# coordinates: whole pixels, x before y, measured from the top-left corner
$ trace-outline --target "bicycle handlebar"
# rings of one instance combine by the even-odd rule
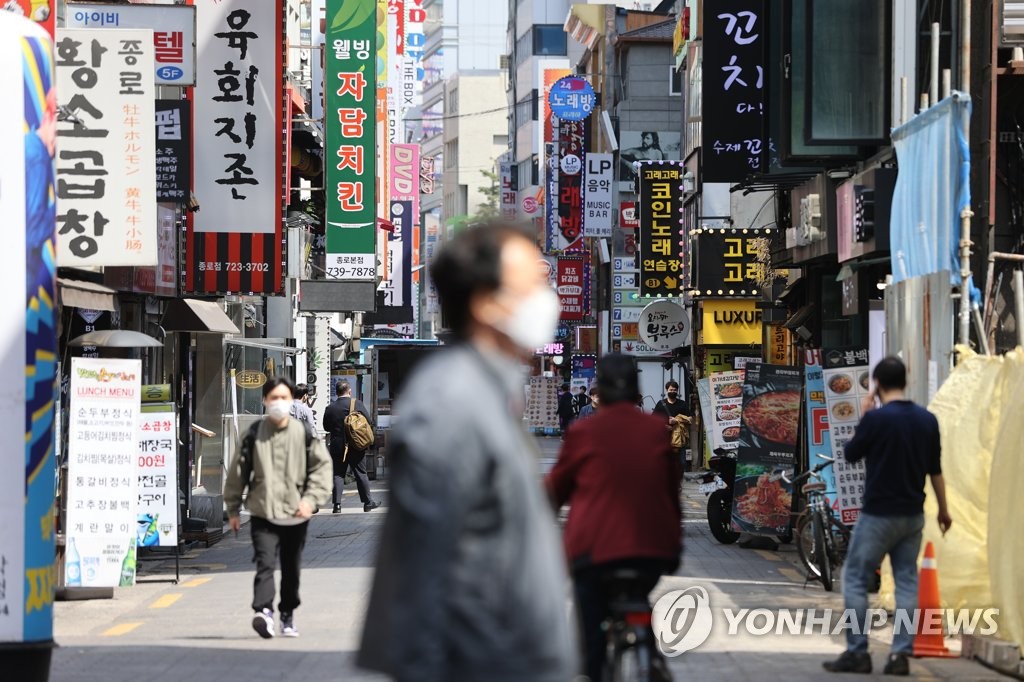
[[[834,459],[820,454],[818,456],[828,461],[823,462],[808,470],[802,473],[793,479],[789,479],[784,473],[782,476],[783,480],[788,484],[794,484],[813,476],[817,478],[821,478],[819,472],[826,468],[834,463]]]

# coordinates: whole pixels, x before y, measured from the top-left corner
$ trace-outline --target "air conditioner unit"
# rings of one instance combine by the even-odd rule
[[[821,226],[821,209],[820,196],[816,194],[811,194],[800,200],[800,216],[798,241],[800,245],[807,245],[821,240],[824,236]]]

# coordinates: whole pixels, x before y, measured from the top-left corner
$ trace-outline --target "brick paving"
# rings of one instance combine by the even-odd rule
[[[359,639],[384,508],[365,514],[352,490],[341,515],[322,510],[311,522],[304,559],[301,591],[304,603],[295,615],[302,634],[298,639],[259,640],[249,626],[253,567],[247,527],[211,548],[191,551],[182,561],[182,583],[143,582],[132,588],[118,589],[113,600],[57,603],[55,628],[58,644],[51,679],[55,682],[127,682],[325,680],[374,681],[384,679],[354,668],[353,658]],[[653,596],[699,584],[709,592],[712,608],[839,608],[842,600],[814,583],[805,586],[795,563],[795,549],[784,545],[776,552],[720,545],[710,536],[704,516],[705,499],[690,481],[684,487],[685,530],[684,559],[676,575],[663,578]],[[821,636],[728,636],[721,618],[716,618],[714,632],[704,645],[669,662],[677,680],[823,680],[820,662],[841,652],[841,638]],[[913,661],[912,670],[917,679],[995,680],[1001,678],[965,660]],[[139,578],[144,581],[173,577],[173,561],[141,561]],[[558,439],[539,439],[542,471],[549,469],[557,453]],[[882,669],[885,645],[873,644],[876,670]],[[386,481],[374,482],[375,495],[387,500]]]

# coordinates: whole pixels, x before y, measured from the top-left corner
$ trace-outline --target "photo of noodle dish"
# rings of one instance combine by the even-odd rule
[[[741,470],[737,471],[734,494],[733,527],[741,531],[754,532],[765,530],[777,530],[781,533],[788,525],[791,512],[792,497],[789,487],[781,477],[782,469],[748,466],[741,469],[760,469],[762,473],[740,477]]]

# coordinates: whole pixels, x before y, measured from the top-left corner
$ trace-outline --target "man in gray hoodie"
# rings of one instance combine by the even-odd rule
[[[432,264],[431,273],[448,325],[461,342],[424,362],[403,390],[391,453],[391,492],[358,661],[361,666],[389,674],[400,682],[569,682],[577,667],[577,651],[568,620],[567,576],[551,510],[542,494],[533,442],[522,426],[524,376],[519,362],[553,337],[559,314],[558,298],[549,286],[532,235],[515,225],[497,223],[465,229],[448,242]]]

